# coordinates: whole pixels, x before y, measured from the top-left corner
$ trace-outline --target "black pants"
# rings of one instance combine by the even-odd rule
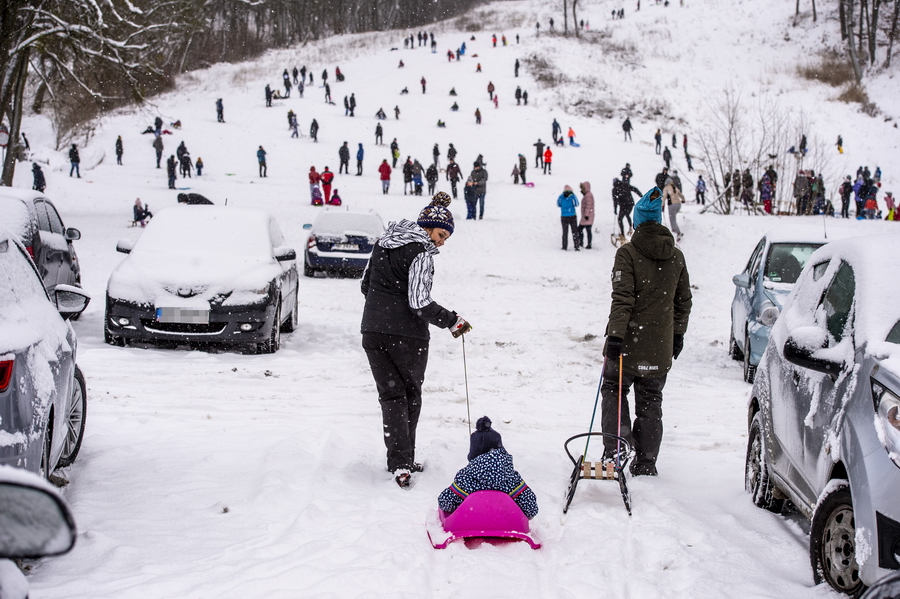
[[[574,248],[578,249],[580,246],[578,235],[577,217],[573,216],[561,216],[562,234],[562,249],[567,249],[568,245],[567,234],[567,230],[571,228],[571,232]]]
[[[356,173],[358,176],[363,174],[363,161],[361,160],[357,160],[357,173]]]
[[[457,181],[459,180],[453,179],[449,182],[451,183],[451,187],[453,199],[457,199]]]
[[[416,430],[422,403],[422,388],[428,355],[428,340],[378,333],[362,333],[362,344],[367,356],[377,388],[382,411],[384,440],[387,451],[387,469],[392,472],[401,468],[409,468],[414,463]]]
[[[535,168],[538,168],[543,167],[543,158],[542,154],[538,154],[535,158]]]
[[[620,231],[623,236],[625,235],[625,231],[623,223],[623,218],[628,220],[629,230],[632,230],[631,209],[632,208],[624,209],[620,207],[619,211],[618,220]]]
[[[662,415],[662,393],[666,380],[666,374],[658,378],[640,377],[623,371],[622,378],[621,428],[617,425],[618,415],[618,386],[619,382],[618,363],[609,361],[607,364],[601,389],[601,426],[603,432],[621,436],[632,445],[635,451],[635,466],[655,467],[663,434]],[[635,415],[633,427],[627,398],[628,392],[633,384],[635,395]],[[616,451],[616,440],[604,437],[605,452],[612,453]]]
[[[521,169],[520,172],[519,177],[520,175],[521,179],[523,185],[526,184],[526,169]]]
[[[266,162],[264,161],[260,161],[259,164],[259,176],[262,177],[266,177],[267,169]]]
[[[585,232],[586,233],[587,241],[586,247],[591,248],[592,246],[592,225],[579,225],[579,245],[584,245]]]
[[[842,198],[842,202],[841,215],[842,218],[849,219],[849,204],[850,200],[848,196],[847,198]]]
[[[347,161],[342,160],[340,161],[339,170],[339,174],[343,173],[348,174],[349,174],[349,162]]]

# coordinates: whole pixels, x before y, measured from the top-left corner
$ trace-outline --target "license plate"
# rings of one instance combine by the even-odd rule
[[[359,247],[358,244],[334,244],[332,247],[333,250],[338,251],[358,251]]]
[[[173,308],[156,308],[156,320],[161,323],[199,324],[209,324],[209,310],[197,309]]]

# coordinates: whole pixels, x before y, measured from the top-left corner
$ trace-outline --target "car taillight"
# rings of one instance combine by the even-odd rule
[[[900,398],[880,383],[874,380],[871,381],[873,398],[876,416],[876,428],[879,438],[895,465],[900,466]]]
[[[31,258],[34,259],[34,251],[32,246],[28,246],[27,245],[26,250]]]
[[[308,248],[312,248],[317,245],[316,244],[316,238],[314,235],[310,235],[308,239],[307,246]]]
[[[14,360],[4,360],[0,362],[0,393],[5,392],[8,387],[11,380],[12,372],[13,372]]]

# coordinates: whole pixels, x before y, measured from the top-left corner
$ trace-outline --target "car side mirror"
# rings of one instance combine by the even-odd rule
[[[54,297],[57,309],[64,320],[68,320],[84,311],[89,303],[91,298],[83,289],[70,285],[60,284],[55,287],[54,293]]]
[[[843,363],[815,356],[818,349],[822,349],[826,341],[824,332],[816,327],[802,327],[793,332],[786,340],[783,350],[783,355],[787,361],[798,366],[826,374],[836,380],[844,366]],[[808,328],[816,332],[813,334]]]
[[[73,241],[81,239],[81,234],[79,230],[74,228],[67,228],[65,232],[65,237],[67,241]]]
[[[120,240],[116,246],[116,251],[125,254],[129,254],[133,248],[134,242],[130,240]]]
[[[312,224],[311,223],[307,223],[302,226],[302,228],[305,230],[309,230],[312,228]]]
[[[280,262],[287,261],[291,261],[296,260],[296,252],[293,248],[283,247],[275,248],[275,259]]]
[[[751,288],[751,279],[749,274],[744,273],[736,275],[732,278],[733,283],[737,286],[743,288]]]
[[[37,558],[67,553],[74,545],[76,538],[75,524],[71,512],[62,498],[46,483],[31,473],[11,468],[1,468],[0,475],[4,480],[0,484],[0,529],[0,558]]]

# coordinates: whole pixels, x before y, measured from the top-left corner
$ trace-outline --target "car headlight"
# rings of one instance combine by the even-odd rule
[[[770,301],[765,301],[759,308],[757,316],[757,320],[762,324],[769,327],[773,326],[780,314],[779,308]]]
[[[879,438],[895,465],[900,466],[900,397],[872,378],[872,393],[876,417],[876,428]]]

